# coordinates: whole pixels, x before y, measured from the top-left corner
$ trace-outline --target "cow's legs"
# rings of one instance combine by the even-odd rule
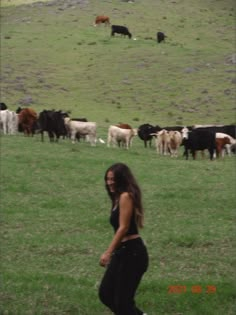
[[[71,134],[71,138],[73,145],[75,143],[76,135],[76,131],[72,131]]]
[[[215,149],[209,149],[210,156],[210,160],[213,160],[214,150]]]
[[[41,142],[44,142],[44,131],[41,131]]]

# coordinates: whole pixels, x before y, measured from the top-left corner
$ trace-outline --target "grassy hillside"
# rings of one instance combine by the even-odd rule
[[[34,107],[38,112],[46,108],[70,110],[73,116],[82,116],[96,121],[105,128],[110,123],[121,121],[129,123],[135,126],[145,122],[163,125],[206,123],[235,123],[235,60],[234,56],[235,40],[235,12],[233,0],[178,0],[174,1],[154,0],[136,0],[133,4],[118,0],[106,0],[102,1],[92,0],[73,0],[59,1],[35,2],[28,5],[8,5],[23,1],[3,1],[1,11],[1,98],[12,110],[21,104]],[[92,27],[97,14],[106,14],[110,16],[112,24],[127,25],[135,40],[118,37],[110,38],[110,27]],[[165,32],[167,36],[166,43],[156,44],[156,32],[160,30]]]

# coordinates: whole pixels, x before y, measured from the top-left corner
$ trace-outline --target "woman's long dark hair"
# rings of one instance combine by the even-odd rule
[[[136,222],[139,228],[143,227],[144,215],[144,211],[142,203],[142,194],[139,186],[130,169],[126,164],[122,163],[117,163],[110,166],[105,173],[104,179],[105,181],[105,186],[109,196],[112,202],[113,207],[120,196],[124,192],[128,192],[133,201],[133,204]],[[107,175],[109,171],[112,171],[114,176],[114,186],[115,192],[111,192],[108,187],[106,180],[107,180]]]

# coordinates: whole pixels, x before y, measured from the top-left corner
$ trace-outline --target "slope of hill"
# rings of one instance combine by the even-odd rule
[[[3,1],[1,12],[2,17],[1,54],[1,100],[13,109],[20,105],[33,106],[38,112],[46,108],[69,110],[76,116],[85,116],[105,126],[112,122],[122,121],[136,125],[146,122],[163,125],[202,123],[235,123],[235,56],[234,52],[235,36],[235,13],[233,0],[197,0],[179,0],[173,1],[137,0],[133,3],[118,0],[114,1],[76,0],[58,1],[54,0],[15,6],[7,6],[7,1]],[[110,38],[110,27],[103,26],[93,27],[94,20],[97,14],[105,14],[110,16],[112,24],[126,25],[134,36],[131,40],[117,36]],[[164,31],[168,37],[165,43],[156,44],[156,31]]]

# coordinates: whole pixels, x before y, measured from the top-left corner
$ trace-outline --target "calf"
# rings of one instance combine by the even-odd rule
[[[216,138],[216,155],[218,159],[220,156],[223,157],[223,150],[226,144],[230,144],[230,139],[227,137],[223,137],[225,138]]]
[[[178,131],[169,131],[169,138],[168,147],[171,157],[177,157],[178,155],[178,150],[182,142],[182,136],[180,132]]]
[[[227,137],[229,139],[229,143],[226,143],[224,147],[225,148],[228,155],[231,155],[232,151],[233,145],[236,144],[236,139],[235,139],[229,135],[225,133],[221,133],[217,132],[216,135],[216,140],[219,139],[221,139]],[[222,150],[222,157],[224,154],[224,150]]]
[[[112,25],[111,28],[111,36],[113,36],[116,34],[114,33],[120,34],[125,36],[127,35],[130,39],[132,38],[132,34],[129,31],[127,27],[118,25]]]
[[[157,132],[156,134],[151,134],[156,136],[156,147],[157,153],[164,155],[167,155],[168,153],[168,148],[170,140],[169,134],[167,130],[163,129],[162,130]]]
[[[177,157],[178,155],[178,150],[180,146],[182,143],[182,136],[180,132],[176,130],[171,130],[169,131],[165,129],[160,130],[156,133],[150,134],[156,137],[156,148],[157,152],[161,154],[166,155],[170,152],[171,157]]]

